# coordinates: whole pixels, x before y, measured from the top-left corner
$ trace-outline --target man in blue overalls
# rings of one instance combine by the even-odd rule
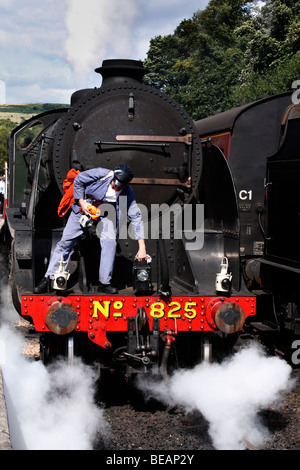
[[[87,199],[93,200],[95,205],[107,204],[111,204],[115,207],[117,227],[114,227],[113,221],[108,217],[100,217],[97,228],[97,234],[99,235],[101,248],[101,256],[99,268],[99,290],[111,294],[117,293],[117,289],[111,285],[111,281],[116,251],[116,234],[120,217],[119,202],[119,195],[126,196],[127,200],[127,215],[132,224],[139,247],[136,257],[141,261],[146,258],[146,249],[144,239],[144,229],[141,217],[141,213],[136,203],[133,189],[128,184],[134,176],[132,170],[126,165],[118,165],[113,171],[102,168],[97,168],[85,171],[77,175],[74,181],[73,195],[75,200],[72,206],[72,210],[60,241],[57,245],[52,256],[45,276],[37,287],[33,289],[33,293],[40,294],[46,292],[48,284],[48,278],[53,279],[55,271],[57,271],[59,266],[58,264],[62,256],[64,261],[68,263],[73,249],[78,239],[87,229],[79,222],[83,214],[89,215]]]

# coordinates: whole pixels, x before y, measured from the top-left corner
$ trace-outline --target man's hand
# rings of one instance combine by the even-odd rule
[[[88,208],[88,203],[83,199],[79,199],[79,201],[78,201],[82,212],[83,214],[88,215],[90,214]]]
[[[143,239],[139,239],[141,240],[138,240],[139,248],[138,253],[137,251],[136,258],[137,258],[139,262],[145,260],[147,255],[146,252],[146,248],[145,243]]]

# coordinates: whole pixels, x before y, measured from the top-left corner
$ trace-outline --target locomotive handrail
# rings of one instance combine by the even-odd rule
[[[185,181],[180,181],[179,179],[175,179],[153,178],[133,178],[131,181],[132,184],[138,184],[165,185],[169,185],[184,186],[190,188],[191,186],[191,179],[190,177]]]
[[[123,141],[127,142],[128,141],[133,142],[131,141],[146,142],[165,142],[180,143],[184,143],[187,145],[192,145],[192,134],[188,134],[184,136],[168,136],[136,135],[117,135],[116,138],[117,141]]]
[[[122,141],[124,142],[120,142],[114,141],[116,142],[95,141],[95,144],[99,146],[97,147],[101,147],[101,145],[116,146],[139,146],[143,147],[148,146],[154,147],[152,146],[160,147],[162,147],[166,148],[170,145],[162,142],[160,143],[146,143],[134,142],[132,141],[128,142]]]

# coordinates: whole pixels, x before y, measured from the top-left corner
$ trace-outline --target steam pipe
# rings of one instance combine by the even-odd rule
[[[171,343],[170,345],[167,341],[166,344],[165,344],[162,356],[160,368],[161,373],[164,379],[166,379],[168,376],[167,370],[168,360],[171,348]]]

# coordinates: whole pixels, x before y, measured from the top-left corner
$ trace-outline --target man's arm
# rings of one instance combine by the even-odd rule
[[[110,170],[100,168],[89,169],[78,174],[74,180],[73,193],[75,200],[79,200],[85,198],[85,190],[86,186],[96,181],[97,181],[106,176],[110,173]]]
[[[138,261],[142,261],[142,260],[146,259],[146,248],[144,239],[139,239],[138,242],[139,248],[138,252],[136,256],[138,259]]]

